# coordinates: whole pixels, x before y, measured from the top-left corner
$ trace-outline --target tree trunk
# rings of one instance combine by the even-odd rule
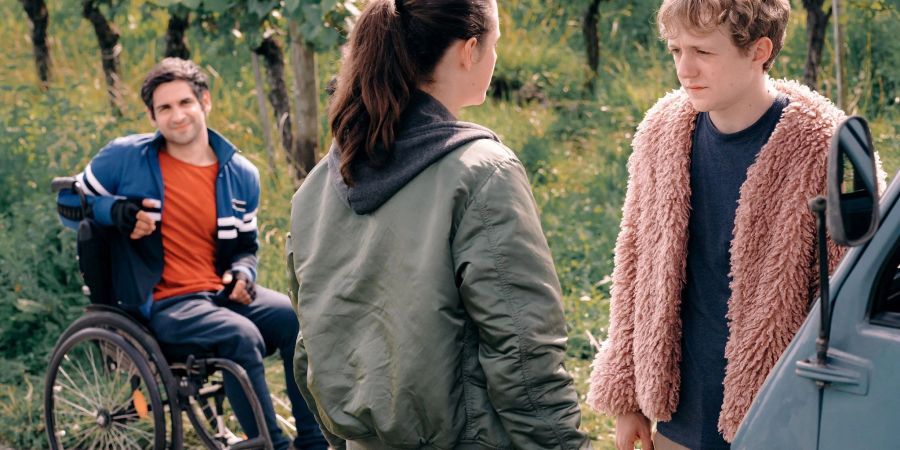
[[[843,28],[841,22],[841,17],[840,0],[832,0],[832,8],[829,13],[833,13],[835,18],[833,34],[834,42],[834,63],[836,91],[836,106],[843,111],[846,107],[846,97],[843,64],[843,47],[844,49]]]
[[[90,21],[93,26],[101,52],[102,60],[102,65],[107,83],[111,106],[115,115],[120,117],[123,113],[123,103],[120,77],[119,72],[119,54],[121,50],[121,46],[118,41],[120,36],[115,26],[104,17],[97,4],[97,0],[83,0],[83,17]]]
[[[270,133],[271,129],[268,113],[265,102],[264,85],[261,75],[259,65],[259,56],[254,52],[251,54],[252,66],[256,88],[258,106],[262,131],[266,147],[267,161],[270,171],[275,175],[274,149]]]
[[[284,60],[282,50],[272,36],[264,39],[254,52],[263,58],[269,87],[268,98],[273,108],[277,126],[280,131],[282,146],[285,152],[291,175],[295,180],[302,179],[302,171],[296,151],[292,133],[289,98],[284,76]]]
[[[824,0],[803,0],[803,5],[807,12],[807,35],[808,39],[807,52],[807,57],[804,72],[804,84],[813,90],[817,90],[817,74],[821,64],[822,52],[827,25],[831,14],[831,9],[826,13],[822,8]]]
[[[316,86],[316,69],[315,54],[313,46],[303,41],[299,34],[296,20],[290,20],[291,48],[291,61],[297,98],[296,102],[297,108],[296,115],[297,131],[297,161],[304,177],[313,169],[317,161],[319,140],[318,131],[318,92]]]
[[[190,59],[190,51],[186,44],[184,36],[186,30],[189,25],[189,12],[175,11],[170,11],[170,15],[165,40],[166,44],[165,57],[175,57],[183,59]]]
[[[592,73],[592,76],[596,76],[598,72],[599,62],[599,36],[598,32],[599,18],[599,5],[601,0],[592,0],[585,13],[582,23],[582,32],[585,41],[588,65]]]
[[[44,0],[20,0],[29,18],[32,25],[32,32],[31,37],[35,61],[37,68],[41,89],[46,91],[49,87],[50,73],[50,67],[51,63],[47,40],[47,29],[49,21],[49,14]]]

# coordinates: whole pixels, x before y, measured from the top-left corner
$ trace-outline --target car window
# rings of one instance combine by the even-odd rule
[[[872,323],[896,328],[900,328],[900,241],[894,247],[892,254],[888,262],[882,269],[877,279],[879,284],[873,304],[871,318]]]

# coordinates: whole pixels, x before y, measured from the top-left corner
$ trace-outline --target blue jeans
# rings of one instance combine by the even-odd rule
[[[304,450],[325,450],[327,443],[300,393],[293,376],[293,355],[299,328],[298,320],[288,297],[275,291],[256,286],[257,298],[247,306],[229,300],[225,306],[218,306],[212,301],[214,293],[204,292],[174,297],[155,302],[152,306],[149,326],[162,346],[194,345],[219,357],[230,359],[245,369],[262,406],[266,424],[276,450],[287,449],[291,443],[278,426],[265,377],[263,358],[279,350],[283,360],[287,389],[298,434],[294,441],[294,447]],[[226,395],[244,432],[251,438],[259,435],[250,405],[237,380],[225,372],[224,381]]]

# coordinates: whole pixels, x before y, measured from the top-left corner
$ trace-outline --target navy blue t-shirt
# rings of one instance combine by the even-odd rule
[[[687,260],[686,283],[682,292],[681,318],[682,322],[682,344],[681,377],[679,403],[671,421],[657,424],[658,432],[673,441],[694,450],[726,450],[730,447],[719,432],[717,426],[723,400],[723,384],[726,364],[725,353],[728,330],[726,315],[730,296],[730,247],[740,189],[759,151],[768,140],[788,102],[788,98],[780,95],[757,122],[742,131],[726,134],[719,132],[706,113],[699,113],[693,138],[690,169],[691,207]]]

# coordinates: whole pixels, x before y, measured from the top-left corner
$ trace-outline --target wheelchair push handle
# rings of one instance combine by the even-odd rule
[[[70,190],[76,192],[79,197],[81,209],[81,217],[86,217],[90,216],[89,207],[84,189],[76,177],[70,176],[65,177],[54,177],[51,182],[51,193],[58,193],[64,190]],[[70,216],[65,211],[61,210],[59,212],[65,216]],[[73,219],[74,220],[81,220],[79,219]]]
[[[68,176],[66,177],[54,177],[51,182],[51,189],[52,193],[57,193],[65,189],[69,189],[75,191],[79,191],[81,190],[76,178],[74,177]]]

